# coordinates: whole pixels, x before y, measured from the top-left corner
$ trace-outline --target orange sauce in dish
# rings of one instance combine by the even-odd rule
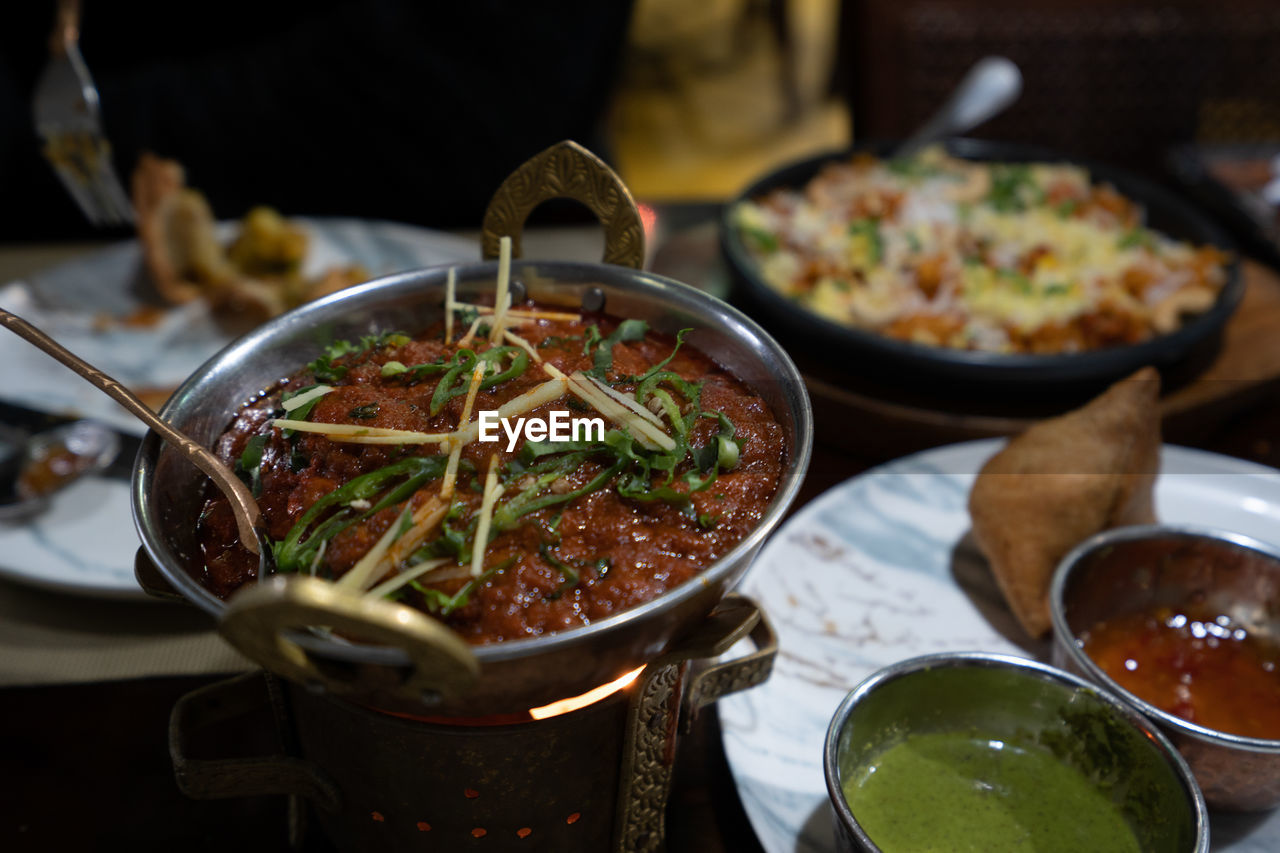
[[[1226,616],[1192,608],[1160,606],[1100,622],[1082,636],[1084,651],[1113,679],[1131,693],[1164,710],[1208,729],[1257,738],[1280,739],[1280,646],[1252,634]]]
[[[53,493],[88,469],[94,463],[91,458],[77,454],[61,442],[45,448],[43,452],[25,466],[19,476],[18,485],[18,493],[27,498],[41,497]]]

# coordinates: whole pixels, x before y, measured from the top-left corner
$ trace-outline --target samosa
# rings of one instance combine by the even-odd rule
[[[1153,491],[1159,463],[1160,425],[1157,403],[1160,385],[1159,373],[1149,366],[1119,382],[1081,408],[1035,425],[1013,439],[983,467],[970,493],[969,506],[975,540],[987,558],[1006,600],[1021,624],[1033,638],[1045,634],[1051,626],[1048,602],[1049,585],[1058,562],[1078,543],[1107,528],[1155,522]]]

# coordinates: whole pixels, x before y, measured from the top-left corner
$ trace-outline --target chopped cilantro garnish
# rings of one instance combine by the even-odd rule
[[[382,378],[402,377],[402,381],[410,383],[416,382],[427,376],[445,372],[452,364],[442,356],[431,362],[426,362],[408,366],[398,361],[388,361],[382,366],[381,373]]]
[[[611,566],[611,560],[607,557],[599,558],[593,561],[573,560],[574,565],[556,556],[547,544],[542,544],[539,553],[548,564],[559,571],[563,575],[563,580],[556,590],[545,596],[545,600],[555,600],[561,597],[564,592],[578,585],[581,571],[588,568],[594,569],[597,579],[604,578]]]
[[[1136,227],[1125,233],[1117,242],[1117,248],[1124,249],[1142,247],[1150,249],[1155,244],[1151,234],[1145,229],[1140,227]]]
[[[474,307],[470,305],[457,309],[456,316],[460,326],[464,328],[468,328],[479,318],[479,311]]]
[[[942,169],[936,161],[924,156],[916,155],[907,157],[901,157],[889,160],[885,164],[886,168],[893,174],[906,179],[921,179],[938,175]]]
[[[780,244],[777,235],[758,227],[747,225],[740,225],[742,233],[757,249],[766,252],[773,252],[779,250]]]
[[[335,360],[344,356],[358,351],[349,341],[341,340],[327,345],[322,355],[306,366],[313,373],[317,383],[335,383],[344,378],[348,370],[346,365],[334,364]]]
[[[866,241],[867,249],[867,264],[873,266],[879,264],[883,258],[884,252],[883,241],[880,233],[878,217],[853,221],[847,229],[851,237],[855,239],[860,238]]]
[[[1035,184],[1029,165],[1013,163],[998,163],[991,166],[991,188],[986,200],[993,207],[1000,212],[1014,212],[1025,210],[1029,205],[1039,203],[1043,198],[1043,191]]]
[[[377,349],[402,346],[410,341],[410,337],[402,332],[391,331],[373,335],[362,336],[356,345],[344,339],[332,342],[326,346],[321,356],[307,365],[318,383],[331,383],[339,381],[347,374],[350,365],[336,364],[336,360],[345,356],[362,354]]]
[[[583,337],[579,335],[565,336],[554,335],[545,338],[537,344],[537,349],[545,349],[583,340]]]
[[[478,577],[471,579],[453,595],[448,595],[438,590],[421,585],[416,579],[408,584],[422,594],[428,611],[446,617],[470,602],[471,596],[494,576],[508,568],[515,562],[515,558],[510,558],[487,569]]]
[[[321,398],[317,396],[288,412],[288,418],[295,420],[306,420]],[[282,393],[281,400],[282,404],[317,388],[319,384],[310,384],[295,391]],[[293,430],[283,430],[284,438],[290,438],[293,434]]]
[[[561,572],[565,582],[556,591],[554,596],[558,597],[566,586],[570,587],[576,586],[580,579],[578,571],[573,567],[567,564],[554,555],[546,544],[540,546],[540,554],[547,563]]]
[[[1000,268],[995,271],[998,277],[1008,282],[1015,288],[1017,292],[1023,295],[1031,295],[1034,289],[1032,281],[1025,275],[1019,271],[1005,268]]]

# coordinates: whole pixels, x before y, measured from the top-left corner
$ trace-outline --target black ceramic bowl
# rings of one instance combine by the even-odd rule
[[[893,151],[893,143],[866,143],[845,151],[820,155],[782,167],[750,185],[726,206],[721,221],[721,248],[733,282],[732,298],[769,329],[804,367],[805,355],[821,354],[821,364],[839,364],[846,373],[873,377],[897,387],[931,394],[984,394],[989,396],[1028,391],[1043,395],[1056,390],[1091,393],[1147,364],[1163,369],[1175,368],[1204,346],[1211,346],[1242,297],[1243,287],[1232,243],[1224,231],[1186,202],[1156,184],[1118,168],[1064,156],[1045,149],[1018,144],[959,138],[947,142],[948,153],[965,159],[1004,162],[1059,162],[1087,167],[1096,183],[1107,183],[1145,208],[1147,225],[1170,236],[1196,244],[1212,244],[1233,254],[1227,281],[1214,305],[1207,311],[1186,321],[1178,330],[1137,344],[1069,354],[1005,354],[931,346],[894,339],[827,319],[785,298],[764,281],[731,219],[734,206],[779,187],[801,187],[827,163],[863,151],[885,157]]]

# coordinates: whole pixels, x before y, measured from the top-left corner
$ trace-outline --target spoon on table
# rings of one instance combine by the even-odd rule
[[[116,459],[121,447],[120,435],[111,428],[91,420],[79,420],[44,429],[34,433],[7,425],[0,425],[0,521],[24,520],[42,511],[48,504],[52,495],[81,478],[104,470]]]
[[[212,452],[162,420],[136,396],[117,381],[94,367],[59,344],[42,331],[25,320],[0,308],[0,324],[60,362],[125,408],[210,478],[214,484],[228,499],[237,524],[240,540],[244,547],[259,557],[259,578],[265,578],[271,569],[271,550],[266,544],[261,513],[257,503],[247,486]]]
[[[1022,90],[1022,76],[1016,64],[1004,57],[990,56],[982,59],[970,69],[944,105],[920,128],[894,151],[893,159],[908,158],[929,145],[949,137],[961,134],[981,124],[1001,112],[1017,100]]]

